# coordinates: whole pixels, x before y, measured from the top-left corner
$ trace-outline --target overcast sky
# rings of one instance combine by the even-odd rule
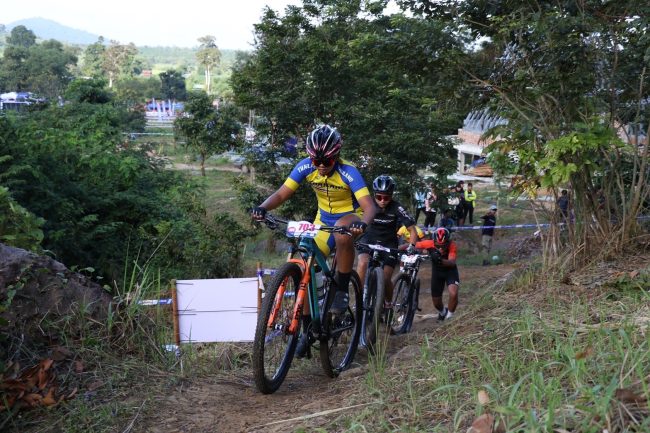
[[[105,1],[89,0],[85,1],[73,0],[0,0],[0,24],[7,24],[22,19],[39,17],[53,20],[67,26],[103,36],[108,40],[116,40],[122,43],[135,43],[135,45],[192,47],[198,45],[197,39],[202,36],[209,35],[215,36],[218,47],[224,49],[250,49],[253,41],[253,23],[259,23],[263,8],[267,5],[273,9],[282,12],[287,4],[303,4],[300,0],[152,0],[111,0]]]

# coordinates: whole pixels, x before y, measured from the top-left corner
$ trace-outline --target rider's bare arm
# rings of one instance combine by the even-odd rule
[[[376,209],[373,199],[370,195],[366,195],[366,196],[359,198],[358,201],[363,211],[363,221],[369,226],[374,220]]]
[[[260,206],[268,210],[272,210],[278,207],[292,196],[296,192],[283,184],[279,189],[269,196]]]

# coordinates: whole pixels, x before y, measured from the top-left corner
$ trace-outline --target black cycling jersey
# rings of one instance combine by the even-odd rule
[[[396,248],[398,244],[397,230],[403,225],[409,227],[415,224],[414,219],[399,202],[393,200],[382,210],[375,202],[376,212],[373,222],[368,227],[362,238],[362,242],[369,243],[379,243],[384,246]]]

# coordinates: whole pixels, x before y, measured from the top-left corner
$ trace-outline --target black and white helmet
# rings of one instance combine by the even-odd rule
[[[326,124],[318,127],[311,132],[307,138],[306,145],[306,150],[309,156],[312,160],[327,161],[336,160],[340,152],[342,141],[340,133],[334,128]]]
[[[374,193],[381,193],[388,194],[392,195],[395,189],[396,185],[395,181],[391,176],[387,175],[381,175],[374,179],[373,184],[373,189]]]

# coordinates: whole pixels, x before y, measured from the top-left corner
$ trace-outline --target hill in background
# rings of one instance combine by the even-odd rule
[[[84,45],[91,44],[97,41],[100,36],[86,31],[72,28],[51,20],[38,17],[40,18],[31,18],[19,20],[5,25],[7,34],[17,26],[22,25],[33,31],[36,36],[46,40],[53,39],[71,44],[80,45]],[[107,41],[111,38],[106,37]]]

